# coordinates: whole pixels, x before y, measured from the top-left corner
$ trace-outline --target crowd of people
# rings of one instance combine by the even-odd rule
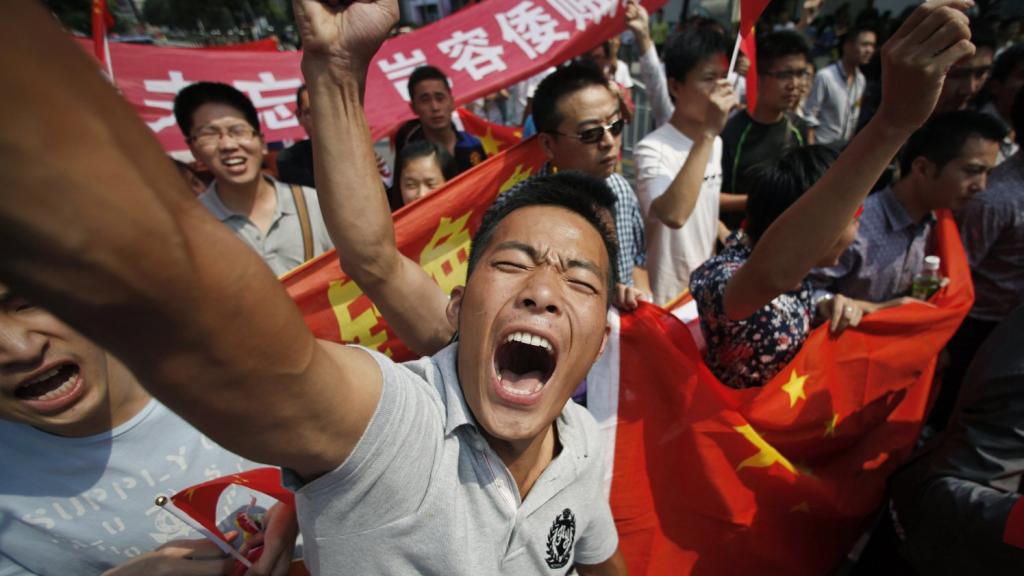
[[[140,121],[38,5],[20,0],[0,26],[0,40],[12,55],[0,67],[13,84],[3,97],[0,161],[8,178],[0,200],[0,454],[8,469],[0,478],[0,574],[228,574],[236,561],[151,505],[156,495],[266,463],[281,468],[297,508],[264,500],[262,555],[248,573],[285,575],[297,555],[313,574],[623,574],[627,571],[607,498],[599,430],[578,390],[607,343],[609,305],[627,314],[643,300],[666,306],[688,292],[696,303],[708,367],[723,385],[736,389],[762,387],[791,361],[817,325],[837,335],[884,308],[923,306],[940,285],[922,280],[934,267],[936,221],[947,210],[955,216],[972,274],[976,301],[939,362],[941,383],[916,454],[896,475],[859,570],[901,570],[907,574],[1017,573],[1024,565],[1024,542],[1008,537],[1011,525],[1024,529],[1024,388],[1024,150],[1024,39],[1009,26],[989,31],[968,0],[935,0],[894,19],[874,13],[819,15],[821,1],[809,0],[800,21],[758,31],[756,106],[728,68],[732,39],[714,19],[696,18],[675,29],[631,0],[623,10],[630,51],[614,38],[478,103],[489,117],[533,132],[547,164],[492,203],[474,237],[464,284],[449,294],[397,247],[392,215],[488,159],[480,140],[458,128],[451,84],[441,69],[422,65],[407,80],[412,119],[396,132],[391,167],[374,151],[362,101],[369,61],[398,21],[395,0],[347,3],[294,0],[304,51],[295,113],[310,138],[280,152],[270,167],[257,110],[244,94],[220,82],[196,82],[177,94],[173,114],[196,163],[173,165]],[[423,359],[401,364],[377,352],[314,339],[277,277],[332,249],[402,342]],[[639,89],[653,121],[633,151],[634,179],[623,175],[622,136]]]

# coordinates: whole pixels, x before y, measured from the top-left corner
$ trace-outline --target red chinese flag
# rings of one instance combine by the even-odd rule
[[[294,508],[294,494],[282,486],[280,468],[264,467],[222,477],[202,483],[180,491],[169,498],[175,507],[186,514],[223,541],[229,542],[217,526],[216,515],[217,503],[224,490],[235,484],[268,495]]]
[[[747,110],[752,114],[756,110],[758,83],[758,78],[756,52],[756,35],[752,29],[750,33],[742,37],[740,48],[742,52],[746,55],[749,61],[749,68],[746,74],[746,102]]]
[[[741,0],[740,5],[740,34],[746,36],[750,34],[757,21],[771,0]]]
[[[538,171],[546,159],[535,137],[515,145],[461,174],[436,192],[406,206],[395,214],[395,232],[399,250],[422,266],[448,294],[453,287],[464,284],[468,263],[470,239],[479,226],[484,212],[498,195]],[[379,312],[358,286],[345,275],[336,253],[332,250],[285,275],[282,280],[289,293],[301,309],[308,325],[317,337],[328,340],[358,344],[385,354],[396,360],[412,359],[413,355],[388,327]]]
[[[615,369],[591,371],[587,385],[615,399],[614,418],[601,423],[614,442],[610,500],[630,574],[826,574],[836,570],[884,501],[886,478],[911,453],[930,402],[936,357],[974,302],[970,274],[952,215],[942,214],[936,229],[940,257],[951,284],[932,299],[935,308],[915,303],[877,313],[835,339],[822,327],[812,333],[795,359],[762,388],[736,390],[724,386],[710,373],[683,322],[650,304],[622,317],[617,339],[608,345],[619,350]],[[617,395],[605,389],[618,385]]]
[[[463,108],[458,108],[457,112],[464,131],[474,136],[480,140],[488,157],[510,148],[522,139],[522,128],[497,124],[484,119]]]

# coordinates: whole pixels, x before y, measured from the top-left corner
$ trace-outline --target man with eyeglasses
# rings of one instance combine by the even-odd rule
[[[645,267],[644,226],[636,196],[627,180],[615,171],[620,156],[621,136],[625,123],[620,110],[620,100],[612,90],[602,71],[593,65],[577,63],[560,69],[547,76],[538,87],[533,99],[533,116],[541,145],[549,160],[542,173],[561,171],[578,171],[604,180],[616,197],[614,216],[619,245],[618,284],[633,286],[646,293],[650,293]]]
[[[282,183],[262,172],[265,144],[255,107],[247,97],[235,88],[222,83],[200,82],[186,87],[175,98],[174,111],[177,122],[184,135],[195,158],[209,169],[215,180],[199,199],[210,212],[257,252],[277,276],[281,275],[315,256],[333,248],[323,221],[316,193],[313,189]]]
[[[637,145],[634,156],[636,162],[638,195],[646,220],[648,270],[655,304],[664,305],[688,289],[690,274],[713,254],[719,234],[719,208],[722,180],[722,142],[719,135],[725,125],[728,113],[738,103],[731,85],[726,78],[728,46],[724,36],[715,30],[694,28],[683,32],[670,40],[665,49],[665,66],[669,93],[676,105],[668,122],[652,132]]]
[[[723,147],[722,165],[723,179],[722,189],[747,197],[743,176],[751,167],[779,161],[789,150],[809,143],[809,124],[791,111],[801,98],[801,85],[809,80],[807,68],[810,49],[802,34],[791,31],[779,31],[764,37],[757,48],[759,82],[756,109],[747,109],[731,116],[722,133]],[[721,220],[731,229],[739,228],[746,210],[727,210],[723,206]]]
[[[841,43],[842,57],[832,64],[821,69],[816,75],[810,92],[804,106],[804,116],[813,128],[815,142],[819,144],[843,144],[851,139],[857,127],[867,80],[859,68],[869,62],[874,54],[877,39],[874,30],[858,26],[846,34]]]

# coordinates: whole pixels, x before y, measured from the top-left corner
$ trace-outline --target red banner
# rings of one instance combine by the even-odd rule
[[[374,139],[389,135],[403,122],[413,117],[408,100],[407,79],[416,67],[427,64],[437,66],[449,76],[457,106],[506,87],[541,70],[575,57],[624,29],[621,0],[485,0],[416,31],[386,41],[371,64],[367,84],[368,119]],[[195,81],[217,81],[232,84],[250,97],[258,110],[268,141],[300,139],[305,137],[294,114],[295,91],[302,83],[299,52],[261,52],[257,55],[237,50],[199,50],[184,48],[168,48],[115,43],[110,46],[114,73],[119,89],[157,135],[166,151],[187,149],[172,114],[174,94]],[[651,11],[657,10],[666,0],[646,0],[643,4]]]
[[[621,318],[620,367],[609,386],[618,386],[611,503],[630,574],[761,574],[822,575],[835,572],[884,501],[886,479],[913,449],[931,398],[936,358],[974,302],[970,274],[954,220],[948,212],[940,217],[936,233],[944,271],[952,283],[930,301],[935,307],[913,304],[876,313],[836,339],[823,326],[812,333],[794,360],[762,388],[735,390],[722,385],[708,370],[686,327],[670,314],[650,305]],[[602,385],[593,371],[587,385]]]
[[[538,171],[546,159],[535,137],[523,142],[458,176],[435,193],[406,206],[395,215],[396,241],[401,252],[421,265],[448,294],[456,286],[464,284],[468,263],[470,239],[478,228],[484,212],[496,196]],[[317,337],[329,340],[358,344],[385,354],[397,360],[412,359],[412,355],[387,326],[379,312],[359,287],[344,274],[336,253],[333,249],[287,275],[282,281],[304,314],[307,323]]]

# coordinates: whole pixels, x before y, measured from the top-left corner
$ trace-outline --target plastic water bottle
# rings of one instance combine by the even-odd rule
[[[911,297],[922,300],[927,300],[939,289],[941,282],[941,278],[939,273],[940,257],[932,255],[924,257],[924,266],[922,271],[913,277]]]

